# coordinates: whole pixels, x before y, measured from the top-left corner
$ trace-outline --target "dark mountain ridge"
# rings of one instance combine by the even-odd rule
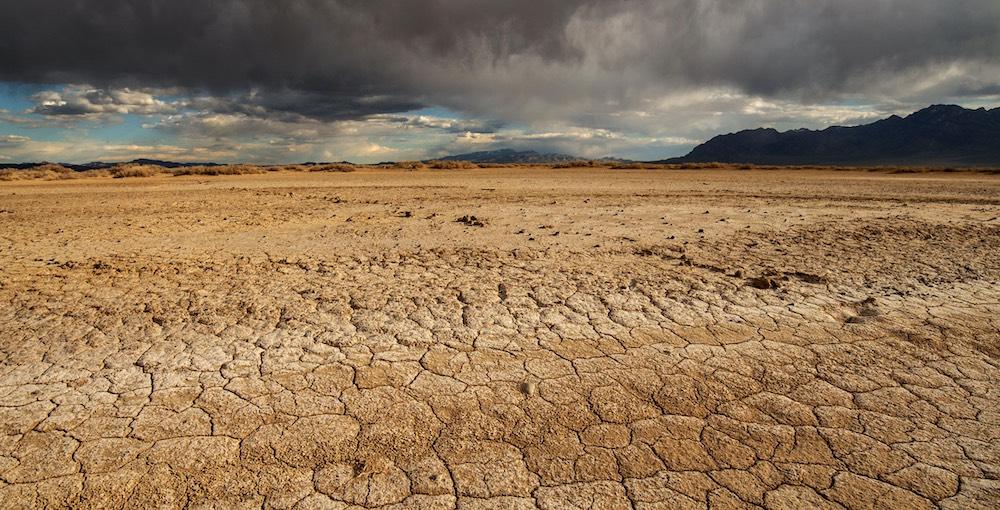
[[[96,170],[112,168],[119,165],[145,165],[158,166],[166,168],[178,168],[200,166],[222,166],[221,164],[209,162],[177,162],[139,158],[134,160],[122,162],[92,162],[79,164],[65,163],[54,163],[55,164],[76,171]],[[0,169],[28,169],[53,163],[47,162],[25,163],[0,163]]]
[[[564,154],[552,153],[541,153],[529,150],[525,151],[519,151],[511,149],[498,149],[500,150],[483,151],[449,156],[438,159],[444,161],[465,161],[477,163],[516,164],[514,163],[533,164],[561,163],[580,160],[581,158]]]
[[[687,156],[661,161],[667,163],[695,163],[712,162],[775,165],[863,165],[979,166],[1000,165],[1000,109],[968,109],[953,105],[935,105],[914,113],[904,118],[894,115],[870,124],[852,127],[835,126],[820,130],[801,129],[783,132],[768,128],[749,130],[718,136],[692,150]]]

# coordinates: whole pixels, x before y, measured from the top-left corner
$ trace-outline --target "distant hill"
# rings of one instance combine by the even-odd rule
[[[128,164],[160,166],[166,168],[175,168],[199,166],[222,166],[218,163],[204,162],[189,162],[185,163],[147,159],[136,159],[125,162],[92,162],[80,164],[62,163],[56,163],[59,165],[77,171],[95,170],[111,168],[117,165]],[[12,163],[10,164],[0,163],[0,168],[26,169],[48,164],[50,162],[40,162],[36,163]]]
[[[903,118],[895,115],[870,124],[853,127],[831,127],[818,131],[803,129],[784,132],[763,128],[718,136],[692,150],[687,156],[661,161],[670,163],[718,162],[775,165],[876,165],[977,166],[1000,165],[1000,108],[989,110],[982,108],[973,110],[951,105],[934,105]]]
[[[499,149],[501,150],[486,151],[455,155],[439,158],[439,160],[446,161],[466,161],[476,163],[486,163],[509,164],[519,163],[524,164],[544,164],[577,161],[583,159],[573,156],[563,154],[549,153],[539,153],[535,151],[518,151],[511,149]]]

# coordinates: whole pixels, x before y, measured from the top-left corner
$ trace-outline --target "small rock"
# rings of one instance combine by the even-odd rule
[[[481,227],[485,227],[485,220],[478,218],[473,215],[466,215],[457,219],[456,222],[464,224],[468,226]]]
[[[772,289],[776,289],[780,287],[780,284],[775,280],[771,278],[763,277],[756,277],[748,280],[748,284],[752,287],[759,289],[765,290]]]
[[[866,306],[860,309],[859,314],[860,316],[869,318],[876,317],[880,315],[880,311],[875,307]]]
[[[521,384],[521,390],[524,394],[529,396],[533,396],[537,394],[537,383],[528,381],[530,382],[525,382]]]

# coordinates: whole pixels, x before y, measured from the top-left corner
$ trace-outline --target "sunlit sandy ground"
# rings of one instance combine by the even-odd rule
[[[977,173],[895,174],[861,171],[508,170],[361,170],[349,173],[0,182],[0,507],[495,508],[996,508],[1000,501],[1000,176]]]

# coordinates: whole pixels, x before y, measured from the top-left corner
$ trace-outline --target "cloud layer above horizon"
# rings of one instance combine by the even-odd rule
[[[1000,104],[1000,3],[993,0],[606,0],[384,0],[214,0],[36,0],[0,3],[0,83],[0,159],[126,159],[137,156],[269,162],[339,159],[367,161],[434,157],[448,153],[505,147],[567,152],[588,157],[614,156],[647,159],[674,155],[715,134],[762,125],[787,128],[857,123],[946,101],[971,106]]]

